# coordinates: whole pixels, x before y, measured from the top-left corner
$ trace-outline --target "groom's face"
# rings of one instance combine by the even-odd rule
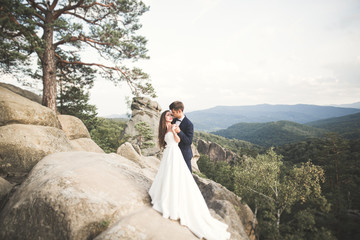
[[[181,118],[182,116],[182,111],[180,110],[176,110],[172,109],[171,111],[174,118]]]

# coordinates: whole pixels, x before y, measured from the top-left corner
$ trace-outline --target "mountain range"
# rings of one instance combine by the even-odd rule
[[[275,146],[302,141],[312,138],[320,138],[326,134],[335,133],[347,139],[360,139],[360,113],[348,115],[342,117],[332,118],[303,124],[287,121],[281,121],[262,123],[238,123],[231,126],[226,129],[219,130],[212,133],[217,135],[232,139],[236,139],[250,142],[251,143],[266,147]]]
[[[227,128],[232,125],[240,122],[251,123],[260,123],[280,121],[289,121],[302,124],[316,121],[326,119],[344,116],[360,112],[360,108],[351,108],[328,106],[308,105],[304,104],[290,105],[280,105],[260,104],[262,105],[238,106],[219,106],[208,109],[186,113],[186,116],[193,122],[195,130],[209,132]]]

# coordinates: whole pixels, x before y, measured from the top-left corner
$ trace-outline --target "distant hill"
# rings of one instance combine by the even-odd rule
[[[341,135],[346,138],[351,139],[360,139],[360,113],[355,113],[357,114],[353,114],[341,117],[333,118],[322,120],[320,120],[308,123],[306,125],[323,129],[333,132],[335,132]]]
[[[214,134],[229,138],[233,138],[246,141],[262,146],[268,147],[281,145],[289,143],[301,141],[310,138],[315,138],[323,136],[327,131],[325,130],[288,121],[275,121],[277,122],[259,123],[238,123],[233,125],[226,129],[217,131],[212,133]]]
[[[330,106],[304,105],[305,104],[289,105],[277,105],[261,104],[263,105],[243,106],[218,106],[213,108],[185,113],[194,124],[195,130],[204,131],[214,131],[226,128],[236,123],[243,122],[251,123],[256,122],[260,123],[278,121],[284,120],[299,123],[305,123],[330,118],[343,116],[360,112],[360,109],[352,108],[346,108]]]
[[[355,108],[360,109],[360,102],[355,102],[357,103],[347,104],[333,105],[331,106],[340,107],[351,108]]]

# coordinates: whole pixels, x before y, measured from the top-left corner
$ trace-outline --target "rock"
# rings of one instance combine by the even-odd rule
[[[108,239],[197,239],[188,228],[180,225],[179,221],[175,221],[164,218],[151,207],[148,192],[156,173],[150,168],[144,168],[132,161],[116,154],[91,153],[87,152],[63,152],[49,155],[39,162],[33,169],[26,180],[16,191],[8,201],[0,214],[0,239],[72,239],[76,240],[93,239],[101,240]],[[200,185],[205,198],[209,197],[208,203],[212,215],[230,225],[233,240],[248,239],[242,225],[249,220],[241,221],[236,214],[246,209],[237,199],[223,187],[209,180],[201,179],[195,176]],[[148,156],[142,160],[149,160]]]
[[[0,86],[0,126],[11,124],[27,124],[47,126],[61,128],[56,116],[55,112],[50,109],[30,100],[15,93],[5,88]]]
[[[62,129],[66,134],[70,141],[71,140],[81,138],[90,138],[90,135],[86,127],[82,121],[78,118],[70,115],[59,115],[57,116],[60,122]]]
[[[191,163],[193,172],[200,172],[199,168],[197,164],[198,159],[199,161],[200,155],[197,149],[193,143],[191,146],[191,147],[193,155],[192,160],[191,158]]]
[[[117,239],[140,240],[146,239],[163,240],[185,240],[199,240],[196,236],[189,231],[185,226],[181,226],[178,221],[175,221],[163,218],[162,215],[150,208],[143,208],[137,212],[121,220],[99,235],[95,240],[110,240]]]
[[[1,82],[0,81],[0,86],[9,90],[15,93],[32,101],[37,102],[37,103],[42,104],[42,98],[38,95],[34,93],[15,86],[13,85]]]
[[[75,151],[82,151],[93,152],[104,153],[104,152],[91,138],[90,134],[87,129],[83,122],[78,118],[74,116],[68,115],[58,115],[58,118],[62,128],[68,138],[69,139],[72,146]]]
[[[10,192],[13,186],[12,184],[11,184],[7,181],[1,177],[0,178],[0,211],[2,206],[2,201]]]
[[[74,151],[82,151],[91,152],[104,153],[104,151],[90,138],[80,138],[76,139],[70,140],[71,145]]]
[[[109,231],[100,239],[115,239],[121,228],[129,232],[140,227],[142,232],[136,233],[143,239],[161,239],[163,230],[171,229],[173,235],[181,239],[189,239],[192,234],[188,229],[171,220],[163,219],[150,205],[150,199],[147,192],[151,185],[152,180],[142,175],[142,169],[133,162],[115,154],[105,154],[81,152],[67,152],[49,155],[36,165],[27,179],[10,199],[0,215],[0,239],[7,239],[92,239],[109,227]],[[153,228],[162,230],[153,232]]]
[[[126,142],[120,146],[117,150],[117,154],[126,158],[134,162],[140,166],[142,168],[147,169],[144,171],[149,173],[145,175],[152,179],[154,178],[158,168],[160,164],[160,160],[157,158],[153,156],[143,156],[138,153],[130,143]]]
[[[25,175],[32,169],[34,165],[44,157],[52,153],[64,151],[72,151],[73,149],[65,134],[62,130],[53,127],[17,124],[10,124],[12,125],[0,126],[0,171],[12,175]]]
[[[134,147],[139,146],[139,137],[135,137],[139,135],[139,131],[136,129],[136,125],[142,122],[146,123],[151,130],[153,137],[149,142],[152,142],[154,145],[148,148],[144,148],[140,146],[141,150],[141,154],[145,156],[151,156],[159,154],[160,150],[157,145],[158,127],[160,116],[161,108],[157,102],[153,101],[148,98],[144,97],[134,97],[131,107],[132,112],[132,116],[127,125],[125,129],[122,137],[130,137],[127,141],[131,143]]]
[[[201,192],[204,197],[209,208],[211,209],[218,215],[225,220],[225,221],[229,226],[229,230],[231,233],[231,239],[248,239],[255,240],[255,236],[252,230],[253,213],[252,212],[248,205],[241,204],[241,198],[237,196],[233,193],[221,185],[215,182],[208,179],[204,179],[197,176],[198,175],[193,175],[195,180],[197,183]]]
[[[140,155],[129,142],[126,142],[121,145],[120,146],[117,150],[117,154],[126,158],[136,163],[140,163],[141,161],[141,157]]]
[[[221,161],[225,161],[229,163],[235,161],[240,158],[237,154],[231,151],[224,148],[218,144],[217,143],[209,142],[199,139],[197,142],[197,149],[200,154],[208,155],[210,160],[216,162]]]

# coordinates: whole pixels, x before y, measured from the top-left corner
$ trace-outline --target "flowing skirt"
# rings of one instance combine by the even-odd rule
[[[152,200],[152,204],[154,209],[162,213],[163,217],[175,220],[180,219],[180,224],[187,226],[198,238],[205,238],[208,240],[224,240],[230,238],[230,233],[225,230],[229,227],[211,216],[211,215],[204,199],[197,185],[184,160],[181,152],[177,144],[171,144],[166,147],[155,179],[149,191],[150,196]]]

